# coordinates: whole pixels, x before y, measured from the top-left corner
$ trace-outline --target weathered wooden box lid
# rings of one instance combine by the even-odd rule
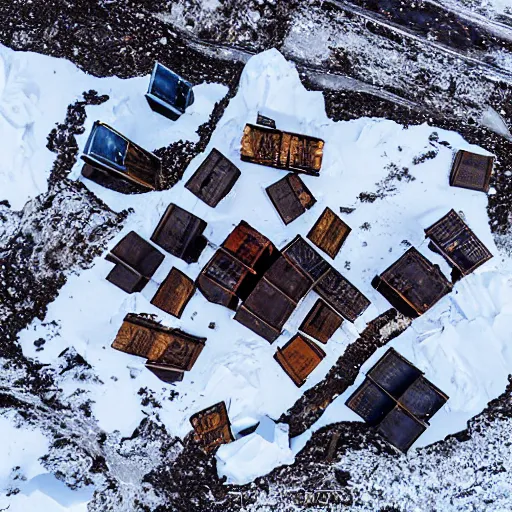
[[[391,444],[401,451],[405,453],[426,429],[428,427],[403,408],[397,405],[390,413],[386,415],[377,428],[378,432]]]
[[[283,293],[296,304],[303,298],[310,289],[313,283],[312,280],[297,267],[292,264],[284,257],[280,256],[265,273],[263,278],[269,282],[273,286]]]
[[[380,280],[375,287],[389,300],[393,301],[394,297],[388,296],[386,285],[392,292],[418,315],[423,314],[439,300],[451,291],[452,287],[437,265],[434,265],[413,247],[412,247],[385,271],[380,275]],[[386,286],[381,287],[381,281]]]
[[[367,373],[368,377],[393,397],[397,400],[423,373],[411,363],[392,348],[390,348],[384,355]]]
[[[146,358],[150,362],[165,365],[170,369],[186,371],[192,368],[203,348],[206,338],[199,338],[188,334],[178,329],[173,329],[163,326],[153,320],[129,313],[125,318],[121,327],[112,345],[114,349],[130,354]]]
[[[431,240],[434,245],[436,250],[442,254],[445,259],[463,275],[467,275],[484,263],[492,258],[492,254],[466,224],[456,212],[452,209],[443,217],[425,231],[426,236]]]
[[[131,231],[117,244],[106,257],[107,261],[115,263],[115,266],[106,279],[128,293],[141,291],[154,274],[157,269],[165,257],[161,252],[133,231]]]
[[[186,306],[193,295],[195,290],[195,285],[193,280],[192,280],[177,268],[173,267],[168,275],[162,283],[151,301],[152,304],[164,311],[180,319]]]
[[[280,350],[279,347],[274,357],[284,370],[290,377],[297,387],[301,387],[305,382],[307,378],[320,363],[325,356],[325,352],[314,343],[301,335],[297,334],[285,345]]]
[[[287,225],[300,216],[313,206],[317,201],[297,174],[291,173],[280,180],[266,188],[267,193],[283,222]]]
[[[351,322],[353,322],[370,306],[370,301],[353,285],[335,269],[332,266],[317,283],[314,289],[335,311]]]
[[[315,245],[334,259],[338,253],[351,230],[351,228],[336,215],[330,208],[326,207],[325,209],[307,236]]]
[[[247,124],[244,129],[241,145],[241,159],[248,162],[296,171],[318,176],[321,168],[324,142],[317,138],[250,124]]]
[[[241,174],[240,170],[218,150],[214,148],[202,163],[186,184],[185,187],[193,193],[197,197],[214,209],[218,204],[231,190]]]
[[[448,396],[435,386],[423,376],[421,376],[413,382],[402,395],[399,400],[400,405],[401,405],[417,418],[427,424],[430,419],[448,400]]]
[[[307,315],[299,328],[300,331],[320,342],[325,344],[342,324],[343,319],[321,299],[318,299],[313,307]]]
[[[369,425],[376,425],[395,407],[396,402],[393,398],[370,379],[366,378],[353,394],[346,400],[346,405],[353,411],[365,420]]]
[[[234,440],[230,429],[230,423],[226,407],[224,402],[220,402],[195,414],[190,418],[190,422],[194,430],[194,439],[200,446],[203,451],[209,453],[216,449],[219,445],[229,443]]]
[[[152,241],[171,254],[183,260],[188,263],[196,262],[207,243],[206,239],[202,235],[207,225],[205,221],[180,207],[171,203],[166,210],[155,230],[151,237]]]
[[[251,269],[258,270],[262,263],[264,267],[264,272],[278,256],[278,251],[270,240],[244,221],[241,221],[229,235],[223,243],[222,247],[242,263]],[[268,259],[268,262],[262,261]]]
[[[453,186],[486,192],[488,192],[494,159],[495,157],[477,154],[459,149],[454,160],[450,176],[450,185]]]
[[[320,256],[302,236],[297,235],[291,242],[282,249],[282,255],[303,272],[310,277],[313,282],[317,282],[330,268],[330,266],[321,255]]]

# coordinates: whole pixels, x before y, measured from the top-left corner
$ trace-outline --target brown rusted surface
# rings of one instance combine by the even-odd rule
[[[426,236],[431,240],[434,245],[437,252],[441,253],[451,266],[456,268],[463,275],[468,275],[485,262],[492,258],[492,254],[478,238],[455,211],[452,209],[442,218],[425,231]]]
[[[330,208],[326,207],[325,209],[307,236],[315,245],[334,259],[340,250],[342,245],[352,229],[336,215]]]
[[[320,363],[325,356],[325,352],[314,343],[301,335],[297,334],[285,345],[280,349],[278,349],[274,357],[284,370],[298,387],[302,386],[310,374]]]
[[[297,174],[291,173],[265,189],[283,222],[287,225],[301,215],[315,204],[316,200],[303,182]]]
[[[291,242],[282,249],[283,256],[307,275],[316,283],[330,268],[330,265],[326,262],[324,258],[318,254],[302,236],[297,235]]]
[[[207,225],[205,221],[176,205],[171,203],[162,217],[151,237],[152,241],[171,254],[183,260],[188,263],[192,263],[197,261],[207,242],[202,234]]]
[[[400,309],[409,316],[418,316],[424,313],[445,295],[451,291],[452,287],[440,270],[438,266],[434,265],[414,248],[410,249],[376,279],[372,285],[381,293],[396,307]]]
[[[190,418],[190,422],[194,430],[194,439],[199,445],[204,452],[209,453],[215,450],[218,446],[232,442],[234,440],[231,432],[229,419],[226,407],[224,402],[220,402],[195,414]]]
[[[128,314],[125,318],[121,327],[117,334],[112,346],[116,350],[146,358],[162,371],[187,371],[192,369],[204,346],[206,339],[192,336],[178,329],[167,328],[152,320],[133,314]]]
[[[265,127],[247,124],[244,129],[241,145],[241,159],[253,163],[315,175],[319,175],[322,161],[324,142],[320,139],[305,135],[301,135]]]
[[[313,307],[307,315],[299,328],[300,331],[320,342],[326,344],[330,338],[341,325],[344,320],[322,300],[318,299]]]
[[[215,208],[218,204],[231,190],[241,174],[240,170],[218,150],[214,148],[202,163],[186,184],[185,187],[193,193],[197,197],[213,208]]]
[[[310,289],[313,283],[311,279],[298,268],[293,265],[285,258],[282,255],[268,270],[262,277],[282,292],[295,303],[298,303]]]
[[[488,191],[495,157],[477,154],[459,149],[454,160],[450,176],[450,185],[453,186],[486,192]]]
[[[162,283],[151,301],[152,304],[164,311],[180,319],[187,304],[193,295],[195,290],[195,285],[193,280],[192,280],[177,268],[173,267],[168,275]]]
[[[115,266],[107,276],[107,280],[114,284],[128,293],[138,292],[141,291],[153,275],[165,257],[161,252],[133,231],[131,231],[116,245],[106,257],[108,261],[115,263]]]
[[[377,429],[391,444],[405,453],[428,426],[428,421],[446,402],[448,397],[425,378],[420,370],[391,347],[378,362],[368,371],[365,381],[347,400],[346,405],[371,425],[377,425]]]

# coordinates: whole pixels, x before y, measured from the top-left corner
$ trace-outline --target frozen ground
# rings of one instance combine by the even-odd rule
[[[168,204],[173,201],[209,222],[205,234],[211,243],[197,264],[189,265],[169,255],[143,293],[129,296],[104,280],[111,267],[101,256],[91,269],[71,276],[42,321],[36,320],[19,336],[25,355],[54,368],[63,362],[59,355],[71,346],[92,366],[87,380],[63,376],[58,383],[67,398],[82,392],[92,401],[91,412],[100,429],[129,437],[145,416],[157,414],[139,392],[159,403],[157,416],[170,435],[185,436],[189,430],[189,415],[219,400],[226,400],[235,433],[267,416],[276,419],[294,404],[303,391],[321,380],[349,343],[353,342],[365,324],[390,306],[369,284],[372,278],[400,256],[411,243],[449,274],[447,263],[427,249],[422,230],[452,208],[464,213],[467,222],[496,256],[474,275],[458,284],[453,292],[391,344],[426,372],[426,376],[448,394],[451,399],[418,444],[431,443],[463,428],[466,422],[504,389],[512,364],[506,337],[506,324],[511,313],[512,295],[507,268],[496,248],[488,226],[486,195],[448,187],[448,174],[454,150],[465,147],[482,153],[486,150],[468,145],[459,134],[424,125],[406,128],[392,121],[366,118],[348,122],[334,122],[326,116],[322,94],[304,90],[295,67],[275,51],[268,51],[251,59],[244,70],[238,91],[220,121],[205,152],[193,160],[181,182],[169,191],[127,196],[103,188],[85,179],[84,183],[113,210],[133,209],[122,232],[109,243],[111,247],[132,228],[148,239]],[[273,346],[232,320],[232,312],[207,302],[198,291],[178,321],[149,304],[158,284],[175,265],[194,279],[216,248],[240,220],[246,220],[281,247],[298,233],[305,235],[326,205],[339,212],[340,207],[356,208],[352,214],[339,214],[354,229],[334,263],[373,303],[354,326],[346,322],[326,346],[327,356],[299,391],[271,356],[293,335],[315,298],[312,294],[300,305]],[[283,225],[263,189],[283,175],[279,171],[239,161],[239,143],[244,123],[254,121],[258,110],[275,118],[279,128],[317,135],[327,141],[321,178],[303,178],[318,201],[314,208],[287,227]],[[174,124],[151,112],[143,97],[148,79],[88,79],[87,86],[111,98],[100,106],[88,106],[85,133],[76,139],[82,149],[93,121],[100,118],[150,150],[180,139],[197,140],[196,128],[207,120],[214,104],[226,94],[226,88],[212,83],[195,87],[196,104]],[[144,369],[143,360],[111,350],[110,344],[127,312],[155,313],[165,323],[208,338],[205,350],[181,384],[165,385]],[[213,211],[182,186],[212,147],[218,148],[243,171],[232,193]],[[276,436],[277,450],[268,445],[268,434],[263,441],[270,456],[247,464],[252,455],[248,440],[223,451],[224,471],[234,481],[245,482],[272,469],[272,465],[290,462],[281,431]],[[60,82],[73,84],[72,77],[80,73],[68,63],[33,54],[21,54],[23,59],[61,70]],[[327,410],[314,429],[331,422],[356,419],[344,405],[343,395]],[[65,105],[80,95],[70,86],[68,99],[45,113],[47,128],[64,116]],[[21,202],[39,191],[34,188],[24,197],[20,195],[22,176],[16,176],[11,185],[11,199]],[[34,147],[44,154],[46,141],[44,135],[35,138]],[[50,167],[47,161],[30,171],[34,176]],[[46,339],[43,350],[37,350],[34,340]],[[78,163],[70,176],[81,180]],[[3,50],[15,62],[17,54]],[[304,439],[293,442],[295,451]]]

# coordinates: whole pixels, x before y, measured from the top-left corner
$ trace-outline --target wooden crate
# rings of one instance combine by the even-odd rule
[[[171,203],[162,217],[150,238],[153,242],[171,254],[183,260],[188,263],[196,262],[208,242],[202,235],[207,225],[205,221],[176,205]]]
[[[330,208],[326,207],[324,211],[308,234],[307,238],[332,258],[335,258],[352,229],[338,217]]]
[[[151,303],[160,309],[178,318],[181,318],[183,311],[195,292],[195,283],[187,276],[177,268],[173,267],[168,275],[162,283],[151,301]]]
[[[317,201],[297,174],[291,173],[280,180],[266,188],[267,193],[283,222],[287,225],[300,216],[313,206]]]
[[[307,378],[323,359],[326,353],[314,343],[301,335],[297,334],[285,345],[280,349],[278,349],[274,357],[283,369],[297,386],[300,387],[304,384]]]
[[[452,186],[470,189],[488,193],[494,160],[495,157],[477,154],[459,149],[454,160],[450,176],[450,185]]]
[[[117,244],[106,257],[106,260],[115,263],[115,267],[111,270],[106,279],[128,293],[132,293],[141,291],[154,274],[157,269],[165,257],[161,252],[133,231],[131,231]]]
[[[220,402],[195,414],[190,418],[190,422],[194,430],[194,439],[205,453],[210,453],[222,444],[231,443],[234,439],[231,432],[229,419],[226,407],[224,402]]]
[[[320,342],[325,344],[342,324],[343,319],[321,299],[318,299],[313,307],[307,315],[299,328],[300,331]]]
[[[222,199],[229,193],[240,176],[241,172],[236,166],[219,151],[214,148],[202,163],[184,187],[189,190],[197,197],[214,209]]]

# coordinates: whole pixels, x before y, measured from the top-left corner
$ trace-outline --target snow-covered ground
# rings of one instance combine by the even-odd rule
[[[193,159],[182,180],[171,190],[127,197],[84,179],[86,185],[115,211],[133,208],[123,231],[110,244],[111,248],[131,229],[148,239],[169,203],[174,202],[209,222],[205,234],[211,243],[196,264],[188,265],[169,254],[143,293],[127,295],[104,279],[113,266],[100,257],[91,269],[70,277],[42,322],[37,320],[19,335],[24,354],[46,364],[57,365],[61,351],[73,346],[92,367],[97,379],[78,381],[65,376],[59,384],[68,396],[83,388],[93,401],[92,412],[102,430],[129,436],[150,409],[141,404],[140,388],[149,388],[161,405],[158,415],[170,434],[184,436],[190,431],[189,418],[193,413],[220,400],[226,401],[235,434],[267,416],[275,420],[299,398],[305,390],[319,382],[370,320],[390,307],[386,300],[370,286],[372,278],[390,265],[412,244],[450,276],[449,266],[426,246],[423,230],[452,208],[465,214],[466,221],[496,257],[455,287],[451,293],[391,344],[426,373],[427,377],[451,397],[430,427],[417,444],[430,443],[458,430],[491,399],[503,391],[512,366],[506,327],[512,311],[511,279],[495,246],[488,223],[485,194],[449,187],[448,176],[454,151],[463,148],[485,153],[484,149],[468,145],[460,135],[425,125],[406,128],[392,121],[366,118],[348,122],[333,122],[326,116],[322,93],[305,91],[294,66],[273,49],[252,58],[245,67],[238,91],[218,124],[205,153]],[[180,321],[149,304],[159,284],[174,265],[194,279],[237,222],[244,219],[281,247],[299,233],[305,236],[326,205],[338,213],[341,207],[356,208],[351,214],[339,214],[353,229],[338,257],[330,262],[373,302],[356,324],[345,323],[324,348],[328,355],[299,390],[272,358],[277,348],[290,340],[317,297],[310,293],[289,320],[281,337],[271,345],[232,319],[233,312],[209,302],[197,291]],[[150,111],[144,98],[148,78],[126,80],[89,78],[69,63],[33,54],[17,54],[1,48],[4,62],[26,61],[27,72],[19,78],[28,77],[54,99],[39,98],[45,114],[14,130],[3,161],[14,161],[28,124],[38,126],[24,175],[10,173],[0,167],[0,178],[6,181],[7,198],[16,207],[43,189],[53,159],[45,147],[47,135],[54,123],[63,119],[66,106],[91,87],[112,99],[99,106],[88,106],[85,133],[76,139],[82,150],[94,120],[107,122],[149,150],[182,139],[197,141],[196,128],[207,120],[215,103],[227,93],[226,87],[207,83],[194,87],[195,103],[180,120],[174,123]],[[319,136],[326,141],[321,177],[302,178],[317,199],[317,204],[300,218],[285,227],[263,189],[283,176],[283,172],[239,161],[239,144],[245,122],[254,122],[258,111],[275,118],[278,128]],[[144,360],[115,351],[109,347],[126,313],[156,313],[163,323],[207,338],[206,346],[196,364],[181,383],[166,385],[144,368]],[[232,192],[213,210],[182,186],[213,147],[219,149],[243,171]],[[255,453],[246,439],[222,452],[224,473],[240,483],[271,470],[273,465],[292,461],[282,443],[282,429],[277,427],[274,438],[280,446],[269,447],[270,434],[251,440],[258,448]],[[358,420],[344,405],[345,394],[336,400],[313,428],[342,419]],[[360,193],[376,193],[375,202],[361,201]],[[34,343],[39,337],[47,340],[43,351],[37,351]],[[50,71],[33,73],[34,68],[57,69],[55,80]],[[70,177],[81,180],[79,162]],[[295,451],[307,439],[307,434],[293,443]],[[268,450],[269,458],[259,459],[258,449]],[[13,97],[17,98],[23,88],[13,86]],[[384,349],[364,365],[367,370]],[[36,184],[31,188],[25,185],[30,178]],[[437,144],[436,140],[448,142],[451,147]],[[420,158],[431,151],[430,158]]]

